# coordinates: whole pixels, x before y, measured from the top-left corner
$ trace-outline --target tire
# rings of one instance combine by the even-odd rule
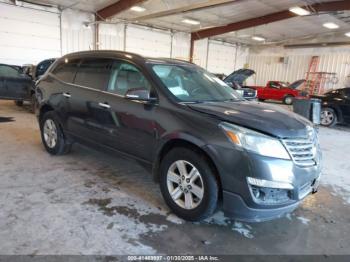
[[[48,111],[50,112],[45,113],[40,122],[40,127],[42,142],[44,146],[48,153],[52,155],[63,155],[69,152],[71,148],[71,144],[67,141],[66,137],[63,132],[56,115],[53,111]]]
[[[283,102],[284,104],[288,105],[292,105],[293,103],[293,101],[294,97],[290,95],[288,95],[284,97]]]
[[[258,101],[263,102],[266,100],[264,99],[260,99],[259,97]]]
[[[217,207],[219,187],[213,170],[209,164],[207,159],[201,154],[187,148],[175,148],[168,153],[162,160],[160,164],[160,186],[163,197],[166,203],[177,216],[189,221],[199,221],[211,216]],[[181,175],[178,166],[183,170],[181,167],[185,166],[186,172],[182,172],[185,176]],[[191,171],[195,171],[194,168],[198,171],[197,177],[194,172],[190,180]],[[171,196],[171,192],[177,196],[177,201]],[[189,175],[186,179],[186,174]],[[186,199],[189,201],[186,204]]]
[[[15,103],[15,105],[19,107],[22,107],[23,105],[23,100],[17,100],[13,102]]]
[[[326,107],[321,109],[321,124],[322,126],[331,127],[335,126],[337,123],[337,116],[335,110],[331,108]]]

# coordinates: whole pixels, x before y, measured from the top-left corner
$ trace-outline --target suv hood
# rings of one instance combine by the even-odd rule
[[[268,134],[279,138],[294,137],[302,137],[307,136],[306,126],[310,126],[313,124],[306,119],[294,113],[272,105],[267,105],[256,102],[251,102],[244,101],[240,102],[213,102],[194,104],[187,105],[192,109],[199,112],[214,116],[222,120]]]
[[[255,71],[250,69],[240,69],[235,71],[225,78],[223,81],[228,82],[234,83],[233,82],[237,83],[242,86],[244,81],[251,76],[255,74]]]

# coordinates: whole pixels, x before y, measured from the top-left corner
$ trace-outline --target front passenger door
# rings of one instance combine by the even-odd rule
[[[105,128],[110,132],[105,132],[106,144],[118,150],[146,161],[151,161],[152,155],[156,141],[156,126],[154,118],[154,111],[158,103],[150,103],[127,99],[125,96],[128,90],[145,90],[149,91],[156,96],[149,81],[143,73],[141,69],[131,63],[119,60],[114,62],[110,79],[106,94],[100,97],[101,103],[109,107],[104,109],[108,112],[110,117],[105,119],[106,123]]]

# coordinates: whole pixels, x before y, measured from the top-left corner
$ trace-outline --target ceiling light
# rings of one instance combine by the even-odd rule
[[[252,39],[256,41],[265,41],[266,39],[262,37],[258,36],[253,36]]]
[[[134,6],[129,9],[136,12],[143,12],[147,9],[146,8],[139,6]]]
[[[237,35],[237,37],[242,38],[247,38],[252,36],[247,34],[243,34],[241,35]]]
[[[350,37],[350,32],[348,32],[344,34],[346,35],[344,36]]]
[[[193,25],[199,25],[200,23],[201,22],[196,20],[190,19],[185,19],[181,21],[184,23],[185,23]]]
[[[339,25],[336,24],[331,22],[327,22],[329,23],[324,23],[323,26],[329,29],[335,29],[339,28]]]
[[[289,8],[289,11],[294,13],[300,16],[310,15],[310,12],[309,11],[297,6],[295,7],[293,7]]]

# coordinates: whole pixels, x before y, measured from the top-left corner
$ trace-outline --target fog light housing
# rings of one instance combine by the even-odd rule
[[[248,181],[250,190],[254,201],[260,204],[270,205],[281,204],[288,202],[292,199],[292,192],[293,187],[291,184],[284,182],[271,181],[259,179],[248,177]]]

